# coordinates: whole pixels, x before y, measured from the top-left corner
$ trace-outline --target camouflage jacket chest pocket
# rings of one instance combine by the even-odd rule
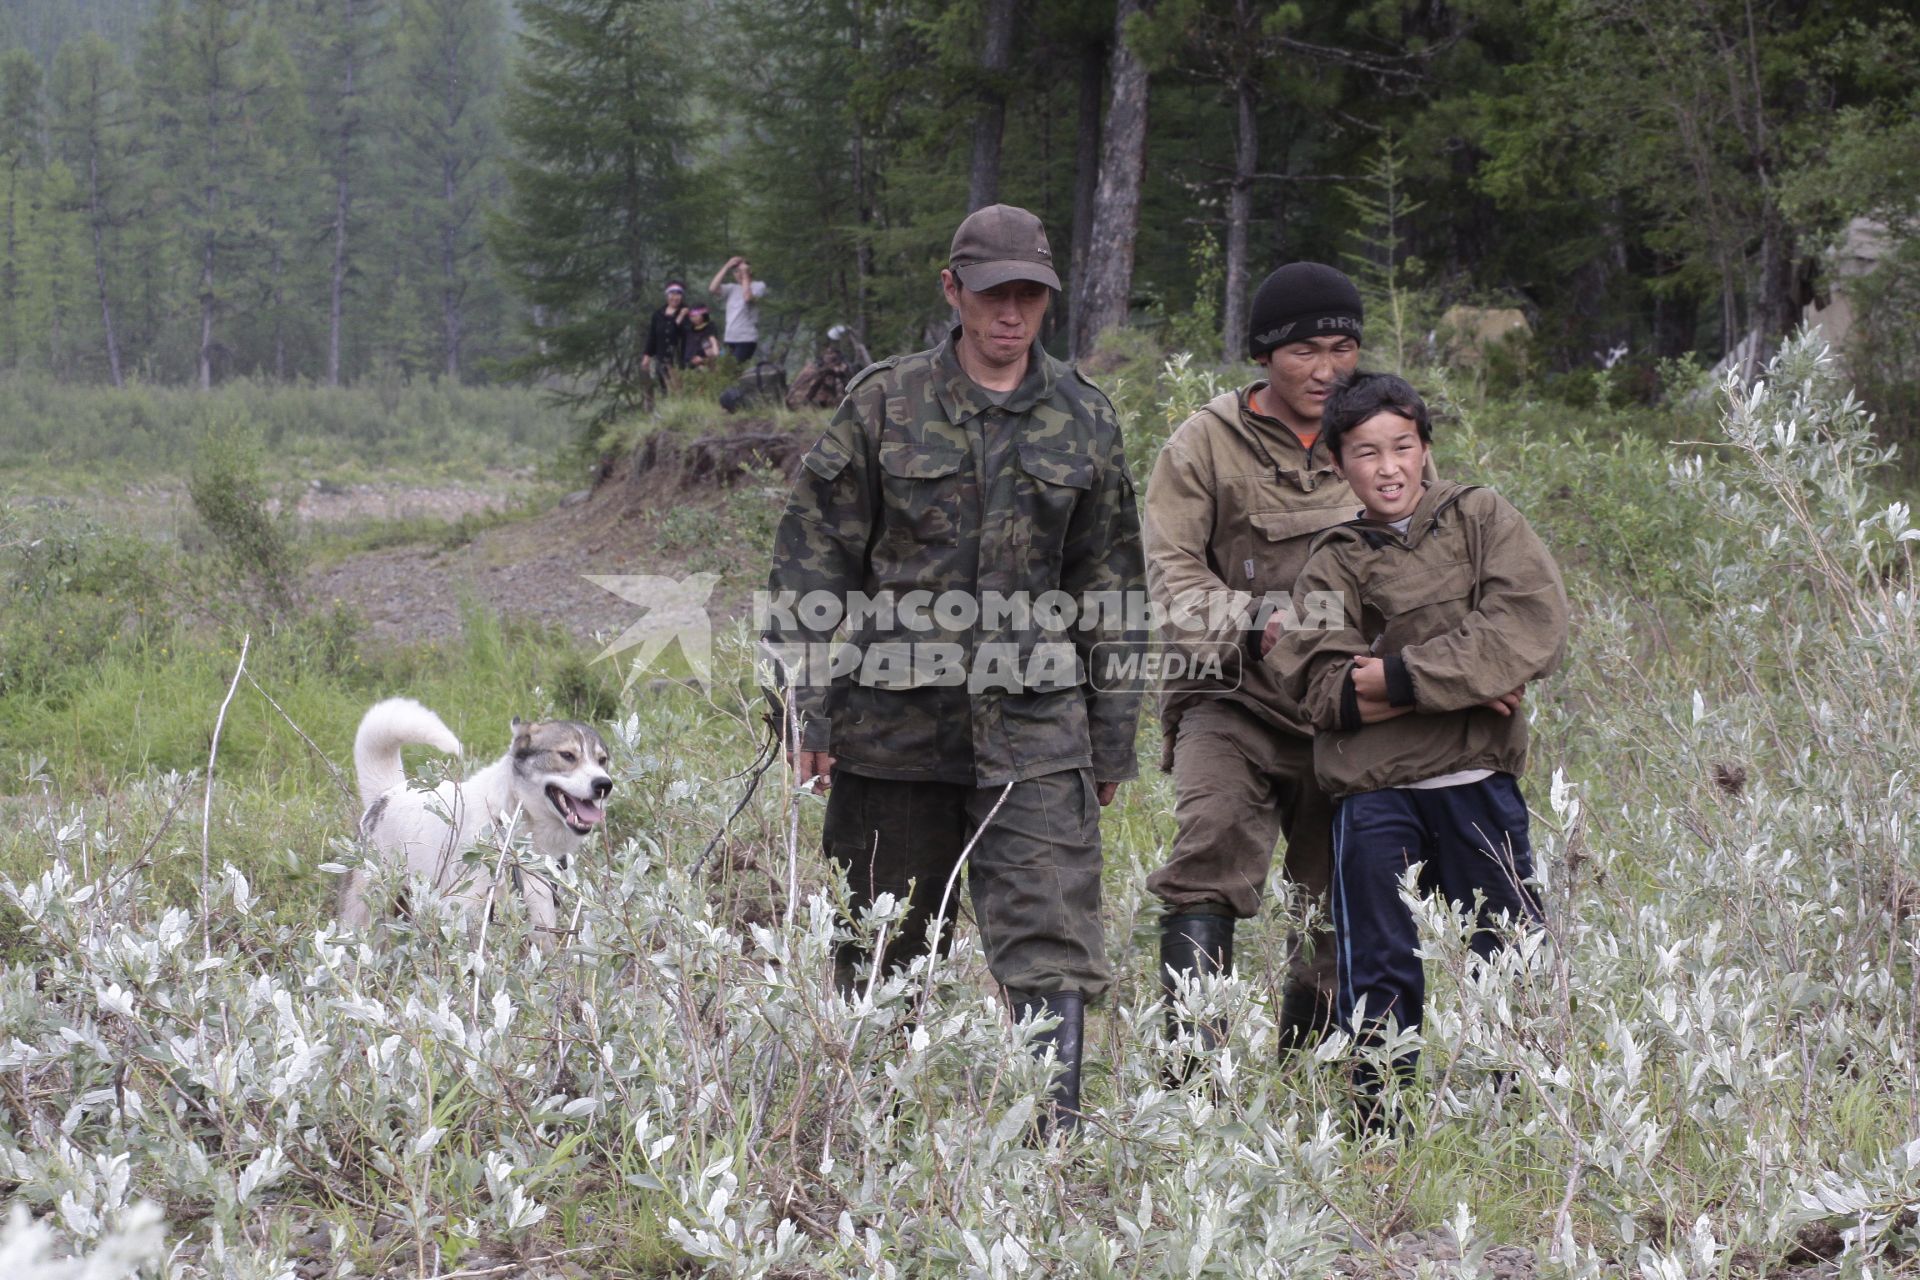
[[[1363,595],[1369,612],[1381,617],[1384,625],[1376,651],[1387,655],[1450,630],[1472,610],[1475,578],[1471,561],[1459,560],[1427,564],[1369,583]]]
[[[958,447],[916,442],[887,441],[880,444],[879,457],[886,530],[914,542],[952,544],[959,540],[961,519],[962,469],[968,455]]]
[[[1072,452],[1024,442],[1017,446],[1018,469],[1015,478],[1015,518],[1010,537],[1011,543],[1052,551],[1061,551],[1077,505],[1094,483],[1096,469],[1092,458]]]

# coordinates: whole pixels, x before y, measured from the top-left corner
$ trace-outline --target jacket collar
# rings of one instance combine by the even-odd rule
[[[1250,445],[1255,453],[1271,463],[1281,475],[1304,490],[1310,491],[1331,478],[1334,470],[1330,454],[1318,442],[1309,450],[1292,430],[1282,422],[1252,409],[1252,394],[1268,384],[1258,380],[1240,389],[1224,392],[1205,405],[1203,410],[1221,421]]]
[[[959,424],[991,409],[1000,408],[1012,414],[1024,413],[1051,396],[1055,382],[1054,363],[1037,340],[1030,349],[1028,369],[1023,379],[1001,404],[996,405],[982,388],[969,377],[961,366],[956,353],[961,329],[955,325],[935,352],[941,376],[937,385],[939,400],[950,422]]]
[[[1468,492],[1470,487],[1450,482],[1437,480],[1425,483],[1425,491],[1410,517],[1405,534],[1398,533],[1390,524],[1374,520],[1362,511],[1353,523],[1362,533],[1369,545],[1375,547],[1391,543],[1407,548],[1415,546],[1433,531],[1444,512]]]

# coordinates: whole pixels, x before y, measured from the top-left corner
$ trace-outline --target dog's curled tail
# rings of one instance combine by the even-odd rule
[[[354,757],[362,803],[367,805],[405,781],[401,757],[402,745],[427,745],[456,756],[463,752],[459,740],[436,714],[413,699],[395,698],[376,703],[364,716],[357,731],[354,746]]]

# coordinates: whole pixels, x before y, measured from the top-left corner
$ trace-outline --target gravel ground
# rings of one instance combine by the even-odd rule
[[[459,633],[462,601],[472,600],[491,611],[559,626],[584,639],[626,628],[640,614],[636,606],[584,580],[583,574],[631,574],[661,572],[648,550],[652,540],[645,521],[613,515],[608,502],[572,497],[540,516],[489,529],[457,549],[412,544],[356,555],[310,573],[306,584],[310,600],[321,606],[338,600],[357,609],[378,638],[401,642],[443,639]]]

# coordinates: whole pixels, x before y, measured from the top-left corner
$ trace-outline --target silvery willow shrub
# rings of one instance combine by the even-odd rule
[[[1182,985],[1181,1014],[1232,1028],[1222,1047],[1163,1043],[1144,877],[1164,839],[1167,782],[1144,778],[1108,818],[1110,940],[1122,978],[1089,1029],[1087,1120],[1071,1145],[1031,1140],[1046,1073],[993,994],[976,944],[963,932],[951,958],[837,996],[830,981],[837,903],[800,839],[799,796],[764,788],[749,852],[771,888],[750,910],[717,905],[716,875],[655,834],[690,813],[705,840],[739,796],[734,756],[693,750],[702,717],[654,702],[615,728],[623,792],[656,829],[558,876],[572,937],[549,955],[509,908],[483,936],[414,884],[410,913],[361,938],[260,902],[239,867],[209,875],[203,902],[162,901],[142,852],[99,836],[85,806],[21,818],[42,869],[0,885],[23,942],[0,977],[0,1177],[20,1205],[0,1244],[31,1275],[284,1276],[294,1232],[324,1226],[337,1274],[398,1259],[412,1275],[448,1274],[470,1258],[578,1256],[589,1273],[682,1261],[719,1276],[1312,1276],[1415,1227],[1441,1232],[1451,1252],[1426,1275],[1491,1276],[1494,1246],[1525,1245],[1546,1276],[1700,1278],[1779,1266],[1824,1230],[1850,1276],[1914,1274],[1920,1189],[1919,862],[1912,842],[1916,643],[1908,512],[1873,496],[1883,460],[1819,347],[1799,342],[1751,388],[1729,388],[1724,437],[1673,459],[1671,500],[1695,506],[1700,535],[1683,570],[1701,592],[1650,622],[1646,602],[1572,575],[1580,607],[1575,652],[1564,679],[1528,695],[1538,734],[1536,851],[1549,925],[1483,963],[1471,955],[1464,914],[1410,893],[1432,976],[1420,1080],[1395,1096],[1398,1134],[1354,1140],[1345,1132],[1348,1035],[1281,1066],[1271,1011],[1285,922],[1250,922],[1239,974]],[[899,904],[881,902],[863,928],[897,929]]]

